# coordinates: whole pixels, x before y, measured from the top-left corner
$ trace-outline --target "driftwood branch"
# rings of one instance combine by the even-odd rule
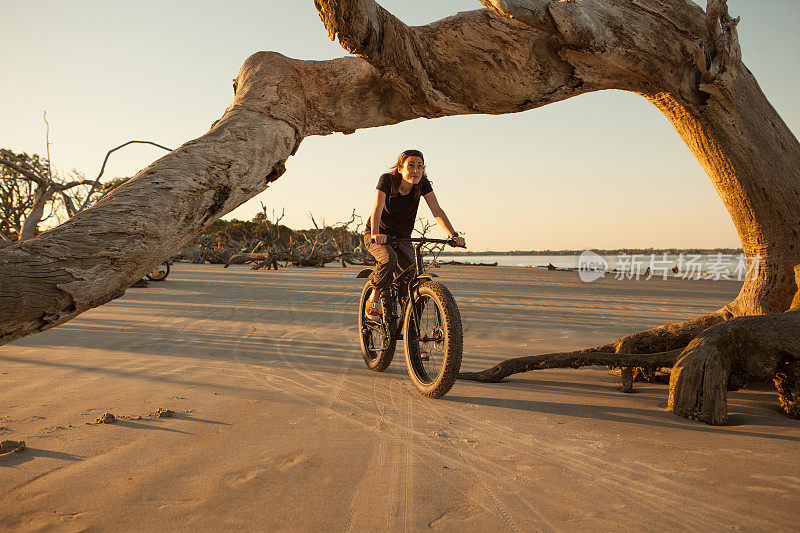
[[[172,152],[172,149],[151,141],[145,140],[131,140],[124,143],[109,150],[108,151],[105,156],[99,172],[94,181],[99,181],[104,173],[107,163],[111,154],[116,151],[129,145],[134,144],[146,144],[158,147],[168,152]]]
[[[112,153],[131,144],[148,144],[165,150],[170,153],[173,150],[154,142],[146,140],[130,140],[108,151],[105,156],[99,172],[93,183],[92,188],[88,193],[80,209],[81,210],[85,209],[89,204],[92,196],[97,186],[101,185],[100,180],[104,173],[109,158]]]
[[[565,352],[515,358],[506,360],[486,370],[478,372],[461,372],[458,379],[492,383],[498,382],[514,374],[536,370],[559,368],[577,368],[589,366],[604,366],[616,368],[639,367],[654,370],[664,367],[672,367],[677,361],[683,351],[680,349],[667,352],[648,354],[627,354],[586,351]]]
[[[52,166],[52,160],[50,154],[50,146],[51,144],[49,139],[50,125],[46,117],[46,112],[47,111],[43,110],[43,120],[46,126],[45,137],[46,145],[46,154],[48,163],[47,168],[48,175],[47,177],[49,181],[53,181]]]
[[[460,379],[488,382],[495,382],[518,373],[551,368],[576,368],[584,366],[606,366],[625,369],[642,368],[650,371],[661,368],[674,366],[683,350],[695,337],[712,326],[723,323],[730,316],[722,309],[716,312],[687,321],[665,325],[635,333],[606,344],[570,352],[520,357],[506,360],[484,371],[459,374]],[[626,392],[630,392],[630,382],[622,386]]]
[[[95,187],[102,184],[96,180],[89,180],[83,179],[81,180],[74,180],[69,182],[63,183],[55,183],[52,185],[56,192],[62,192],[75,187],[85,185],[91,185]]]
[[[18,240],[23,241],[31,238],[36,235],[39,225],[55,214],[56,210],[53,201],[56,195],[62,199],[68,219],[85,208],[95,199],[94,194],[98,187],[102,185],[100,178],[111,153],[123,147],[133,143],[144,143],[166,148],[150,141],[130,141],[111,150],[107,154],[98,178],[94,180],[80,179],[62,182],[53,173],[49,158],[49,124],[44,113],[44,120],[47,127],[46,142],[48,156],[46,167],[46,174],[38,171],[35,165],[25,161],[9,150],[0,150],[0,163],[20,175],[18,176],[2,176],[7,180],[27,180],[36,184],[36,188],[31,197],[31,201],[24,223],[20,225],[18,232]],[[81,205],[76,207],[75,200],[67,193],[72,189],[83,186],[91,186],[81,201],[78,197]],[[26,205],[19,205],[15,208],[23,211]],[[48,214],[44,215],[45,209],[49,206],[50,210]]]
[[[29,169],[6,158],[0,158],[0,164],[1,164],[17,172],[26,178],[36,183],[37,185],[46,186],[50,180],[46,177],[40,175],[32,169]],[[14,155],[8,153],[4,150],[0,150],[3,155],[7,156]],[[14,177],[3,177],[6,179],[17,179]]]

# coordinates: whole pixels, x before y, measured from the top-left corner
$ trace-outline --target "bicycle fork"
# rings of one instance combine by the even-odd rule
[[[417,307],[414,302],[413,294],[414,288],[416,284],[417,279],[411,279],[407,285],[408,297],[408,307],[410,308],[412,315],[412,319],[413,329],[415,334],[419,335],[419,327],[420,321],[418,312]]]

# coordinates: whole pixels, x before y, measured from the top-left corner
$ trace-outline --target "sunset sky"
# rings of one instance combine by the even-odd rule
[[[466,234],[470,250],[563,249],[636,247],[735,247],[740,244],[728,215],[706,175],[664,116],[638,95],[620,92],[594,93],[520,114],[417,120],[394,126],[306,139],[287,165],[288,172],[268,190],[227,216],[250,219],[263,203],[287,214],[283,222],[294,228],[309,227],[308,211],[330,223],[347,218],[354,207],[366,220],[378,178],[404,148],[418,148],[425,153],[428,172],[440,201],[456,228]],[[136,2],[0,0],[0,59],[4,69],[0,86],[0,146],[19,151],[45,153],[44,109],[51,125],[51,153],[54,166],[62,172],[75,168],[94,178],[107,150],[130,139],[149,139],[173,148],[203,134],[232,101],[231,81],[248,55],[260,50],[274,50],[295,58],[324,59],[344,55],[342,48],[330,41],[311,1],[140,1]],[[800,103],[795,93],[800,82],[800,0],[730,0],[732,15],[742,17],[739,30],[744,60],[771,102],[796,135],[800,130]],[[408,24],[423,24],[454,13],[482,7],[477,1],[386,0],[380,3]],[[131,176],[164,153],[150,147],[132,147],[114,155],[104,177]],[[431,217],[424,204],[419,214]]]

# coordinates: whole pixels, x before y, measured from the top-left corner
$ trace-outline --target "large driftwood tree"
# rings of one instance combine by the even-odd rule
[[[784,400],[791,404],[797,391],[793,362],[800,358],[800,308],[800,269],[800,146],[742,62],[736,30],[725,0],[710,0],[705,11],[689,0],[482,0],[487,9],[461,13],[421,27],[408,27],[371,0],[314,0],[330,36],[355,56],[326,61],[303,61],[264,51],[247,58],[235,82],[233,103],[207,133],[161,158],[93,207],[54,230],[0,252],[0,339],[5,342],[58,325],[86,310],[121,296],[126,287],[175,251],[214,220],[260,192],[284,173],[284,163],[306,137],[392,124],[416,118],[478,113],[497,114],[518,112],[593,91],[616,88],[640,94],[661,109],[702,164],[731,215],[748,256],[762,256],[758,277],[746,281],[737,299],[711,315],[646,331],[579,353],[557,355],[561,366],[606,363],[622,366],[674,366],[669,401],[677,414],[719,424],[726,421],[726,388],[751,378],[781,374]],[[514,372],[537,368],[542,356],[509,361],[471,378],[494,380]]]

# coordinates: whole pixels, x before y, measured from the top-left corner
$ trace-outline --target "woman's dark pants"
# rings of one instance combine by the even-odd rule
[[[371,242],[369,235],[365,235],[364,240],[367,251],[375,258],[377,263],[372,279],[372,285],[379,294],[387,290],[392,281],[393,272],[399,267],[401,271],[407,268],[414,263],[414,250],[410,243],[378,244]]]

